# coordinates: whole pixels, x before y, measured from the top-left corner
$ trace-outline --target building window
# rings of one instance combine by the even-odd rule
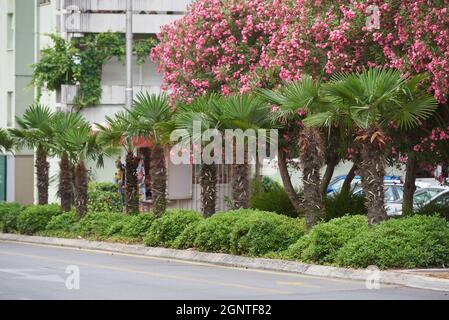
[[[13,102],[13,92],[8,92],[7,95],[7,108],[6,113],[7,111],[6,117],[7,123],[6,121],[6,126],[8,127],[12,127],[13,125],[13,106],[12,108]]]
[[[14,24],[13,20],[14,18],[13,13],[8,13],[7,16],[7,49],[13,49],[13,45],[14,45],[13,41],[14,37]]]

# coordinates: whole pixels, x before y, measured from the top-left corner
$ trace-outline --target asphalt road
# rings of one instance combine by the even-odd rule
[[[68,248],[0,241],[0,299],[187,299],[449,299],[449,293],[381,285],[380,289],[367,289],[364,282],[314,277],[285,273],[242,269],[138,256]],[[79,270],[79,290],[76,275]]]

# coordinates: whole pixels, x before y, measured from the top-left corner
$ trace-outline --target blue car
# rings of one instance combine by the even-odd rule
[[[333,178],[329,184],[327,191],[328,194],[340,191],[345,180],[347,175],[338,175]],[[397,183],[401,183],[401,177],[397,176],[384,176],[384,181],[386,182]],[[351,184],[352,189],[354,187],[361,182],[361,176],[356,175],[358,176],[355,176]]]

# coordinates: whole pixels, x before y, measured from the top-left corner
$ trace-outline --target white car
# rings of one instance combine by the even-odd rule
[[[403,184],[397,183],[385,183],[385,206],[388,216],[394,216],[401,215],[402,213],[403,188]],[[359,186],[354,189],[354,194],[359,195],[364,195],[363,189]]]
[[[449,205],[449,187],[441,186],[431,186],[433,187],[424,188],[417,190],[414,194],[414,198],[413,203],[414,209],[418,209],[420,206],[424,206],[430,203],[436,203],[440,204]]]

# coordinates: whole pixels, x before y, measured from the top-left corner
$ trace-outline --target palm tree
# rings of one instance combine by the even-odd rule
[[[323,193],[320,188],[321,184],[320,171],[324,163],[325,157],[325,141],[320,130],[313,127],[305,127],[300,130],[298,144],[300,165],[302,170],[304,193],[304,208],[307,228],[310,229],[315,225],[318,220],[324,219]],[[305,75],[299,80],[288,84],[278,90],[271,90],[263,89],[259,90],[260,95],[268,102],[277,106],[278,110],[273,113],[273,121],[282,125],[286,125],[290,121],[294,122],[298,120],[298,112],[301,108],[309,114],[316,113],[322,111],[326,103],[319,95],[320,83],[314,81],[309,75]]]
[[[49,173],[49,163],[47,160],[52,140],[53,134],[51,126],[53,114],[49,107],[38,104],[33,104],[28,107],[22,117],[16,117],[17,128],[10,129],[10,133],[21,147],[32,149],[36,149],[35,158],[35,164],[37,180],[38,198],[38,203],[42,205],[48,203]]]
[[[135,148],[133,144],[133,137],[130,129],[129,112],[117,112],[114,118],[106,116],[106,125],[96,124],[96,125],[100,130],[98,139],[100,144],[110,147],[115,147],[120,146],[124,148],[126,153],[125,166],[125,213],[130,214],[138,213],[139,209],[138,186],[136,173],[138,162],[135,152]]]
[[[216,101],[219,96],[213,95],[199,97],[189,104],[179,103],[177,106],[175,118],[174,122],[177,129],[183,129],[187,130],[189,134],[188,144],[186,147],[190,148],[190,143],[203,145],[204,144],[201,137],[194,137],[194,126],[195,120],[201,124],[201,134],[209,129],[219,129],[220,123],[217,117],[216,106]],[[201,164],[200,177],[202,212],[204,217],[208,217],[212,215],[216,212],[217,186],[217,163],[205,163],[203,160]],[[199,138],[200,141],[190,141],[190,137],[195,138]]]
[[[55,113],[52,119],[51,127],[53,138],[51,149],[52,155],[60,157],[59,168],[60,166],[58,193],[61,200],[61,209],[64,213],[70,211],[72,206],[74,195],[74,190],[73,173],[74,169],[70,160],[70,156],[66,141],[63,138],[66,132],[66,131],[75,130],[82,127],[85,123],[84,118],[78,113],[64,112],[60,111]]]
[[[410,88],[417,80],[413,77],[407,80],[399,71],[388,69],[368,69],[360,73],[346,74],[339,74],[333,77],[332,81],[322,86],[322,95],[329,103],[326,111],[307,117],[304,122],[309,127],[323,127],[330,128],[336,125],[354,134],[354,143],[359,152],[360,158],[359,166],[362,178],[362,185],[366,198],[365,202],[368,209],[369,224],[372,225],[386,219],[387,215],[384,206],[384,180],[388,140],[387,132],[393,123],[403,130],[408,130],[420,125],[422,121],[429,117],[437,107],[437,103],[433,97],[427,93],[415,97]]]
[[[98,167],[102,167],[104,164],[104,156],[111,156],[118,151],[117,149],[112,147],[104,147],[99,142],[98,133],[93,133],[90,124],[85,122],[76,127],[68,128],[63,134],[57,137],[58,143],[64,146],[69,155],[69,157],[74,166],[75,204],[76,211],[79,218],[81,218],[87,213],[88,189],[88,170],[86,164],[87,160],[91,160],[96,161]]]
[[[135,138],[140,138],[149,139],[152,144],[151,153],[150,174],[152,186],[152,206],[155,213],[158,217],[165,211],[166,201],[167,175],[165,157],[165,147],[168,143],[168,131],[169,124],[172,119],[173,113],[169,106],[169,99],[167,95],[163,94],[158,94],[139,93],[134,101],[133,106],[128,112],[129,114],[127,120],[131,136]]]
[[[258,129],[266,129],[271,127],[270,118],[269,116],[270,112],[265,102],[255,95],[246,93],[244,94],[233,94],[221,99],[215,101],[215,108],[222,130],[230,129],[234,130],[239,129],[243,131],[250,129],[256,130],[256,135]],[[248,208],[250,196],[250,171],[248,153],[244,151],[243,159],[243,163],[234,163],[233,168],[232,194],[233,204],[235,208]],[[235,157],[236,148],[233,148],[234,154]]]
[[[0,129],[0,153],[2,153],[11,152],[14,146],[14,141],[10,136],[7,131],[1,128]]]

